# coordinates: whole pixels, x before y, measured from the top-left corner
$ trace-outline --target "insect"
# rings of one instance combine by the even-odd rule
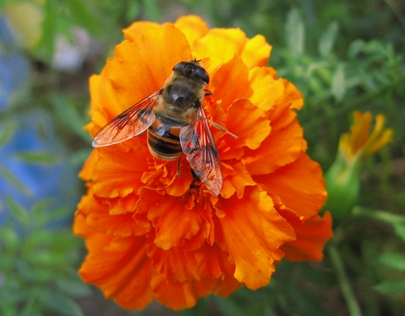
[[[209,82],[209,76],[206,70],[196,60],[177,63],[173,68],[171,76],[167,79],[163,87],[137,103],[110,121],[95,135],[92,145],[96,147],[108,146],[126,141],[147,131],[147,141],[149,149],[152,155],[163,160],[177,160],[183,152],[195,176],[215,195],[219,195],[223,185],[223,177],[221,167],[221,163],[215,143],[209,127],[209,123],[235,137],[221,126],[208,120],[202,106],[203,98],[212,93],[204,88]]]

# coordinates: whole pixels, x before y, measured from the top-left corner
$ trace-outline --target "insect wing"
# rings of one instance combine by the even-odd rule
[[[120,143],[140,134],[146,130],[155,121],[155,115],[153,111],[153,108],[157,101],[160,95],[160,90],[159,90],[140,101],[119,115],[104,126],[95,136],[92,143],[92,147],[102,147]]]
[[[209,128],[208,121],[202,107],[197,110],[195,122],[191,125],[188,125],[182,128],[180,134],[180,141],[182,149],[185,154],[188,161],[195,174],[203,184],[206,184],[207,188],[212,191],[215,195],[219,195],[223,185],[223,179],[220,160],[214,139]]]

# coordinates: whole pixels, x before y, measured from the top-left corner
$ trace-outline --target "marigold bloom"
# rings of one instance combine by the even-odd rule
[[[370,129],[372,120],[372,116],[370,112],[362,113],[353,111],[354,121],[350,132],[341,135],[339,143],[339,149],[334,162],[326,174],[326,178],[329,195],[325,208],[332,211],[335,219],[341,219],[350,213],[357,200],[360,186],[360,180],[361,164],[366,158],[379,150],[392,140],[393,133],[392,129],[384,129],[385,118],[382,114],[376,115],[376,122],[373,130],[370,134]]]
[[[216,196],[201,187],[190,186],[194,180],[185,157],[181,157],[181,178],[177,174],[177,162],[156,160],[149,152],[144,134],[117,145],[94,149],[79,175],[87,182],[88,192],[79,203],[74,222],[74,232],[85,238],[88,255],[79,272],[84,281],[98,285],[107,297],[112,298],[124,308],[137,309],[145,307],[153,298],[173,309],[192,308],[197,299],[212,293],[226,297],[244,284],[252,290],[267,285],[277,263],[285,256],[292,260],[321,260],[324,243],[332,236],[330,213],[321,217],[317,214],[327,197],[320,167],[305,154],[306,144],[295,111],[303,106],[302,94],[289,82],[276,77],[276,71],[266,66],[271,48],[260,34],[250,39],[239,29],[209,29],[201,19],[195,16],[185,16],[170,25],[138,21],[123,31],[126,39],[116,47],[114,58],[108,60],[100,75],[90,77],[91,107],[90,114],[93,121],[85,127],[93,135],[110,120],[138,101],[161,88],[176,63],[197,58],[210,75],[210,84],[206,87],[214,93],[205,99],[203,105],[208,118],[237,135],[237,139],[215,128],[211,129],[220,155],[224,177],[224,184],[220,195]]]

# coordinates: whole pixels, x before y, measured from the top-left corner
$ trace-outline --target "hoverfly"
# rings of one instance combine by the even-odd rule
[[[223,186],[223,179],[221,164],[216,145],[209,127],[209,122],[227,133],[224,128],[208,120],[202,106],[203,98],[212,93],[204,88],[209,82],[209,76],[206,70],[195,60],[177,63],[173,68],[171,76],[167,79],[163,87],[137,103],[110,121],[95,135],[92,145],[96,147],[107,146],[123,142],[147,131],[147,140],[149,149],[152,155],[163,160],[173,160],[179,158],[183,151],[192,171],[202,184],[205,184],[208,189],[218,196]]]

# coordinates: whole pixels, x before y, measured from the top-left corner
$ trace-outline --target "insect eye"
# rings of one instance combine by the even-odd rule
[[[184,72],[187,64],[186,62],[181,62],[177,64],[173,67],[172,71],[175,71]]]
[[[202,80],[206,83],[208,84],[209,82],[209,76],[205,69],[193,63],[189,62],[180,62],[174,66],[172,70],[175,71],[179,72],[186,76],[190,77],[193,76]]]
[[[207,72],[204,68],[200,67],[199,67],[194,71],[194,75],[208,84],[209,82],[209,76]]]

